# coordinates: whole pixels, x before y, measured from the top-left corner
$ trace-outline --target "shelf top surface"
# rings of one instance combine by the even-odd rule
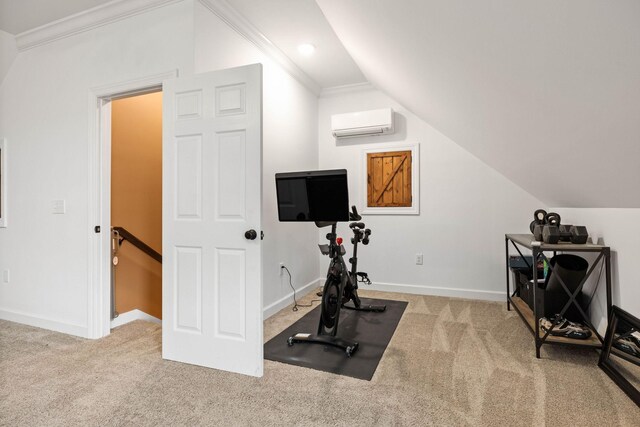
[[[584,251],[597,252],[610,248],[607,246],[594,244],[592,243],[580,244],[566,243],[564,242],[556,244],[549,244],[536,241],[532,234],[506,234],[506,237],[514,242],[531,249],[535,246],[536,247],[543,251]]]

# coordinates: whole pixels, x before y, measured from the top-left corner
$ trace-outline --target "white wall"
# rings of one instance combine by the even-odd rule
[[[320,274],[314,245],[316,233],[310,226],[279,224],[276,217],[274,172],[284,170],[317,168],[317,97],[267,58],[253,45],[233,31],[198,2],[183,1],[19,53],[0,88],[0,136],[7,137],[9,157],[9,227],[0,231],[0,271],[10,269],[10,284],[0,283],[0,317],[82,336],[87,336],[88,241],[94,224],[88,220],[88,97],[91,88],[178,69],[182,75],[259,62],[264,63],[264,211],[263,215],[264,245],[264,304],[268,315],[290,302],[290,290],[286,276],[280,276],[278,262],[283,261],[293,273],[293,283],[299,288],[315,284]],[[66,199],[66,215],[52,215],[51,202],[58,199]]]
[[[277,217],[275,182],[275,172],[314,169],[318,168],[317,135],[317,117],[318,101],[316,96],[285,72],[252,44],[225,25],[220,19],[196,1],[195,20],[196,25],[195,40],[195,71],[201,72],[259,62],[263,64],[264,89],[263,128],[263,212],[262,219],[265,236],[263,243],[263,300],[267,317],[292,301],[287,273],[280,274],[279,262],[284,262],[292,273],[294,286],[302,291],[310,290],[317,282],[319,274],[315,243],[317,230],[310,224],[279,223]]]
[[[1,84],[15,58],[17,55],[17,51],[16,42],[14,36],[4,31],[0,30],[0,84]]]
[[[595,243],[601,238],[604,244],[611,247],[612,255],[612,299],[614,304],[640,318],[640,269],[638,260],[640,260],[640,209],[574,208],[552,208],[551,210],[557,212],[561,215],[563,224],[585,225]],[[606,298],[604,276],[603,272],[599,289],[593,302],[591,316],[595,326],[602,332],[606,321]],[[586,285],[590,290],[594,284],[593,280]],[[585,257],[592,263],[595,257],[591,256]],[[595,270],[596,278],[599,270]]]
[[[364,188],[362,164],[363,148],[391,142],[418,142],[420,146],[420,215],[365,215],[362,220],[372,229],[371,244],[359,247],[359,270],[368,272],[377,288],[417,293],[446,295],[473,298],[505,300],[504,233],[526,233],[534,209],[544,206],[541,202],[492,169],[381,92],[369,90],[345,94],[332,95],[320,98],[319,115],[319,163],[321,169],[347,168],[351,203],[359,205]],[[397,133],[389,136],[362,138],[336,142],[330,132],[330,115],[337,113],[374,109],[392,106],[397,113]],[[424,253],[424,265],[415,265],[415,253]],[[350,233],[344,224],[338,229],[347,242]],[[327,259],[321,256],[321,269],[326,269]],[[322,240],[326,232],[323,228],[319,234]]]
[[[8,228],[0,230],[0,270],[10,269],[10,284],[0,283],[0,317],[83,336],[87,334],[88,242],[94,224],[88,222],[88,137],[89,113],[88,102],[90,88],[178,69],[183,73],[191,73],[193,66],[193,10],[191,2],[180,2],[19,53],[0,87],[0,135],[7,137],[9,157]],[[67,212],[63,215],[52,215],[51,202],[57,199],[66,199]]]

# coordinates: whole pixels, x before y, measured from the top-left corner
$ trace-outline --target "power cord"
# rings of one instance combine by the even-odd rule
[[[299,307],[311,307],[313,306],[313,302],[318,302],[322,300],[313,299],[310,304],[298,304],[297,302],[296,295],[296,291],[292,283],[292,276],[290,272],[286,266],[282,265],[281,269],[287,270],[286,271],[289,277],[289,284],[293,291],[294,306],[291,310],[295,312],[299,310]]]

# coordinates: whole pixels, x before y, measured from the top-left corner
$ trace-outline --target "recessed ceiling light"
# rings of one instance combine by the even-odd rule
[[[298,49],[299,53],[305,56],[309,56],[313,54],[315,50],[315,46],[309,43],[299,44]]]

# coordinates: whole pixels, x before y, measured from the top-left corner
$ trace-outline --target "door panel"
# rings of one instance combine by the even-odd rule
[[[164,86],[163,233],[163,358],[257,376],[262,376],[263,356],[261,258],[261,239],[246,240],[243,233],[250,229],[260,230],[261,216],[262,69],[259,64],[166,81]]]
[[[201,219],[202,193],[202,135],[177,136],[174,141],[175,171],[175,180],[176,184],[175,193],[175,210],[177,219],[193,218],[194,219]]]
[[[202,329],[202,251],[200,247],[191,248],[183,247],[175,247],[175,279],[173,283],[175,299],[175,318],[176,320],[174,328],[178,330],[201,333]]]
[[[243,220],[245,216],[246,161],[246,133],[243,131],[217,133],[218,143],[218,183],[217,192],[218,204],[218,220]]]

